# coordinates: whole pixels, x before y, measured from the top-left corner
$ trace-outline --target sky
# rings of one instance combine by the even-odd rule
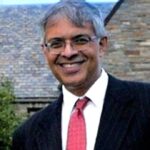
[[[60,1],[58,0],[0,0],[0,5],[8,5],[13,4],[11,5],[16,4],[41,4],[42,3],[43,4],[48,3],[52,3]],[[101,2],[116,2],[119,0],[85,0],[88,2],[94,2],[92,3]]]

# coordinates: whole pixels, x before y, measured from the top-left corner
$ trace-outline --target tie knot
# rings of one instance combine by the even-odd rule
[[[83,110],[86,105],[88,101],[88,98],[84,97],[83,99],[79,99],[76,103],[75,108],[78,109]]]

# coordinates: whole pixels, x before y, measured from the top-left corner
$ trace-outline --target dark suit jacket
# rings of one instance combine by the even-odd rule
[[[94,150],[150,150],[150,84],[133,82],[119,80],[109,75],[109,81],[104,103],[102,114]],[[61,112],[63,96],[62,93],[58,100],[34,115],[16,130],[13,137],[13,150],[62,150],[61,129]]]

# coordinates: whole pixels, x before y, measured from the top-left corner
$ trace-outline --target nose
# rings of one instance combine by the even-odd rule
[[[64,49],[61,54],[63,57],[67,57],[68,58],[72,57],[72,56],[77,54],[79,52],[73,48],[73,46],[70,41],[66,41],[64,48]]]

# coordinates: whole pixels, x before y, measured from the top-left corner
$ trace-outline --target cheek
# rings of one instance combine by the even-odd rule
[[[94,53],[92,58],[91,63],[93,70],[97,71],[97,69],[98,71],[101,65],[102,56],[100,52],[97,50],[98,51],[94,51],[96,52]]]
[[[50,55],[49,53],[45,53],[45,57],[48,64],[51,69],[54,65],[56,58],[56,56],[54,55]]]
[[[102,51],[101,50],[99,45],[94,46],[91,50],[90,50],[88,55],[90,56],[88,57],[92,57],[91,58],[94,64],[95,63],[99,63],[101,58],[103,55]]]

